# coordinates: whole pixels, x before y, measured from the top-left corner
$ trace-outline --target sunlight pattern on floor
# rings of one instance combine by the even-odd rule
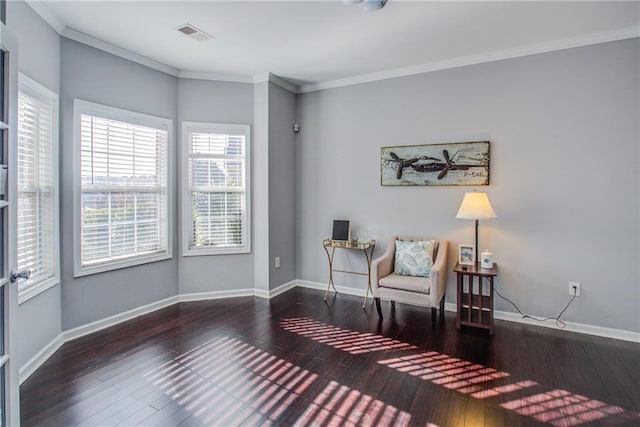
[[[481,390],[471,393],[474,398],[481,399],[489,398],[526,389],[532,387],[539,385],[535,381],[521,381],[519,382],[496,387],[489,389],[485,389]]]
[[[172,400],[176,401],[204,423],[229,424],[238,424],[248,417],[257,417],[256,421],[269,424],[275,420],[317,379],[318,375],[233,338],[224,337],[212,340],[195,348],[152,370],[143,374],[145,378],[163,390]]]
[[[317,426],[331,426],[358,425],[384,427],[389,426],[406,426],[410,424],[411,415],[392,406],[384,403],[370,396],[349,388],[332,380],[317,396],[302,415],[293,424],[298,427]]]
[[[429,352],[379,361],[379,363],[421,378],[479,399],[497,398],[504,399],[508,394],[528,390],[538,391],[545,388],[534,381],[523,381],[502,385],[487,389],[486,384],[492,381],[508,377],[510,374],[434,352]],[[627,411],[622,408],[562,390],[553,390],[499,404],[503,408],[511,410],[521,415],[531,417],[539,421],[559,426],[575,426],[614,416],[618,420],[630,421],[637,420],[640,424],[640,414]]]
[[[290,318],[281,320],[281,325],[284,329],[312,339],[319,342],[352,354],[356,354],[397,349],[418,349],[415,346],[399,341],[370,333],[361,333],[339,328],[319,322],[309,318]]]
[[[556,426],[575,426],[600,420],[614,416],[620,421],[631,421],[635,420],[640,423],[640,419],[637,415],[626,411],[621,407],[610,405],[562,390],[554,390],[503,403],[499,406],[515,411],[521,415],[532,417],[540,421]]]
[[[347,330],[322,323],[309,318],[290,318],[282,320],[281,324],[284,329],[315,340],[340,350],[355,354],[372,351],[411,350],[411,354],[378,361],[378,363],[441,386],[470,396],[477,399],[493,399],[500,407],[554,426],[575,426],[596,421],[632,423],[640,424],[640,414],[563,390],[549,390],[534,381],[527,380],[503,384],[511,375],[473,362],[466,361],[433,351],[420,353],[415,353],[418,347],[378,335]],[[516,393],[532,395],[506,401],[510,395]]]
[[[455,358],[435,352],[429,352],[379,361],[379,363],[420,378],[466,394],[479,391],[484,389],[480,384],[489,382],[510,375],[507,373],[498,371],[492,368]]]

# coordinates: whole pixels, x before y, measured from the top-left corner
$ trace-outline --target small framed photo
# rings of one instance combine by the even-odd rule
[[[459,259],[458,263],[461,265],[475,265],[475,245],[471,244],[459,244]]]

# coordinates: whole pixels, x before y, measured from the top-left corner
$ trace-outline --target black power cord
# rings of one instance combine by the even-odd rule
[[[515,303],[509,299],[500,294],[496,287],[494,287],[494,291],[498,296],[512,305],[523,318],[532,319],[532,320],[541,322],[551,320],[555,320],[556,326],[559,328],[566,328],[566,323],[560,319],[560,318],[568,308],[573,301],[576,297],[575,293],[566,305],[554,319],[553,317],[547,318],[537,318],[533,316],[523,313]]]

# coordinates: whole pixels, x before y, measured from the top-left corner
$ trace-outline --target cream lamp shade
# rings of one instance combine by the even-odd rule
[[[478,235],[479,219],[485,219],[496,218],[497,216],[490,203],[487,194],[483,192],[466,192],[461,205],[455,218],[462,219],[475,220],[475,263],[478,264],[478,254],[479,250],[478,243]]]
[[[493,209],[488,198],[487,193],[481,192],[467,192],[457,213],[456,218],[461,219],[467,219],[471,220],[496,218],[498,216]]]

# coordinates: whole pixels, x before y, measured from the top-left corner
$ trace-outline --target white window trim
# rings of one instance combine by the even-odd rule
[[[173,186],[174,178],[172,157],[173,149],[173,121],[169,119],[131,111],[74,98],[74,120],[73,124],[74,148],[73,168],[74,172],[73,182],[74,186],[73,193],[73,224],[74,264],[74,277],[78,277],[130,267],[173,258]],[[167,131],[167,172],[166,181],[167,201],[166,205],[167,231],[167,250],[162,253],[143,256],[83,267],[81,258],[81,141],[81,114],[89,114],[135,124],[152,127],[164,126]]]
[[[59,250],[60,246],[59,233],[60,226],[59,215],[59,132],[58,128],[59,124],[59,95],[23,74],[19,72],[19,91],[25,92],[32,96],[39,97],[53,103],[52,144],[53,203],[53,244],[54,248],[53,263],[53,276],[32,285],[18,292],[18,303],[19,305],[27,301],[54,286],[60,283],[60,263]],[[17,245],[17,241],[12,243]]]
[[[222,124],[203,122],[192,122],[182,121],[181,153],[181,193],[182,239],[182,256],[195,256],[241,254],[251,253],[252,234],[251,229],[252,220],[251,201],[252,197],[251,188],[251,125],[231,124]],[[239,248],[190,248],[189,243],[192,224],[192,206],[189,187],[189,152],[188,135],[189,131],[200,131],[214,133],[241,133],[246,135],[245,177],[246,197],[246,244]]]

